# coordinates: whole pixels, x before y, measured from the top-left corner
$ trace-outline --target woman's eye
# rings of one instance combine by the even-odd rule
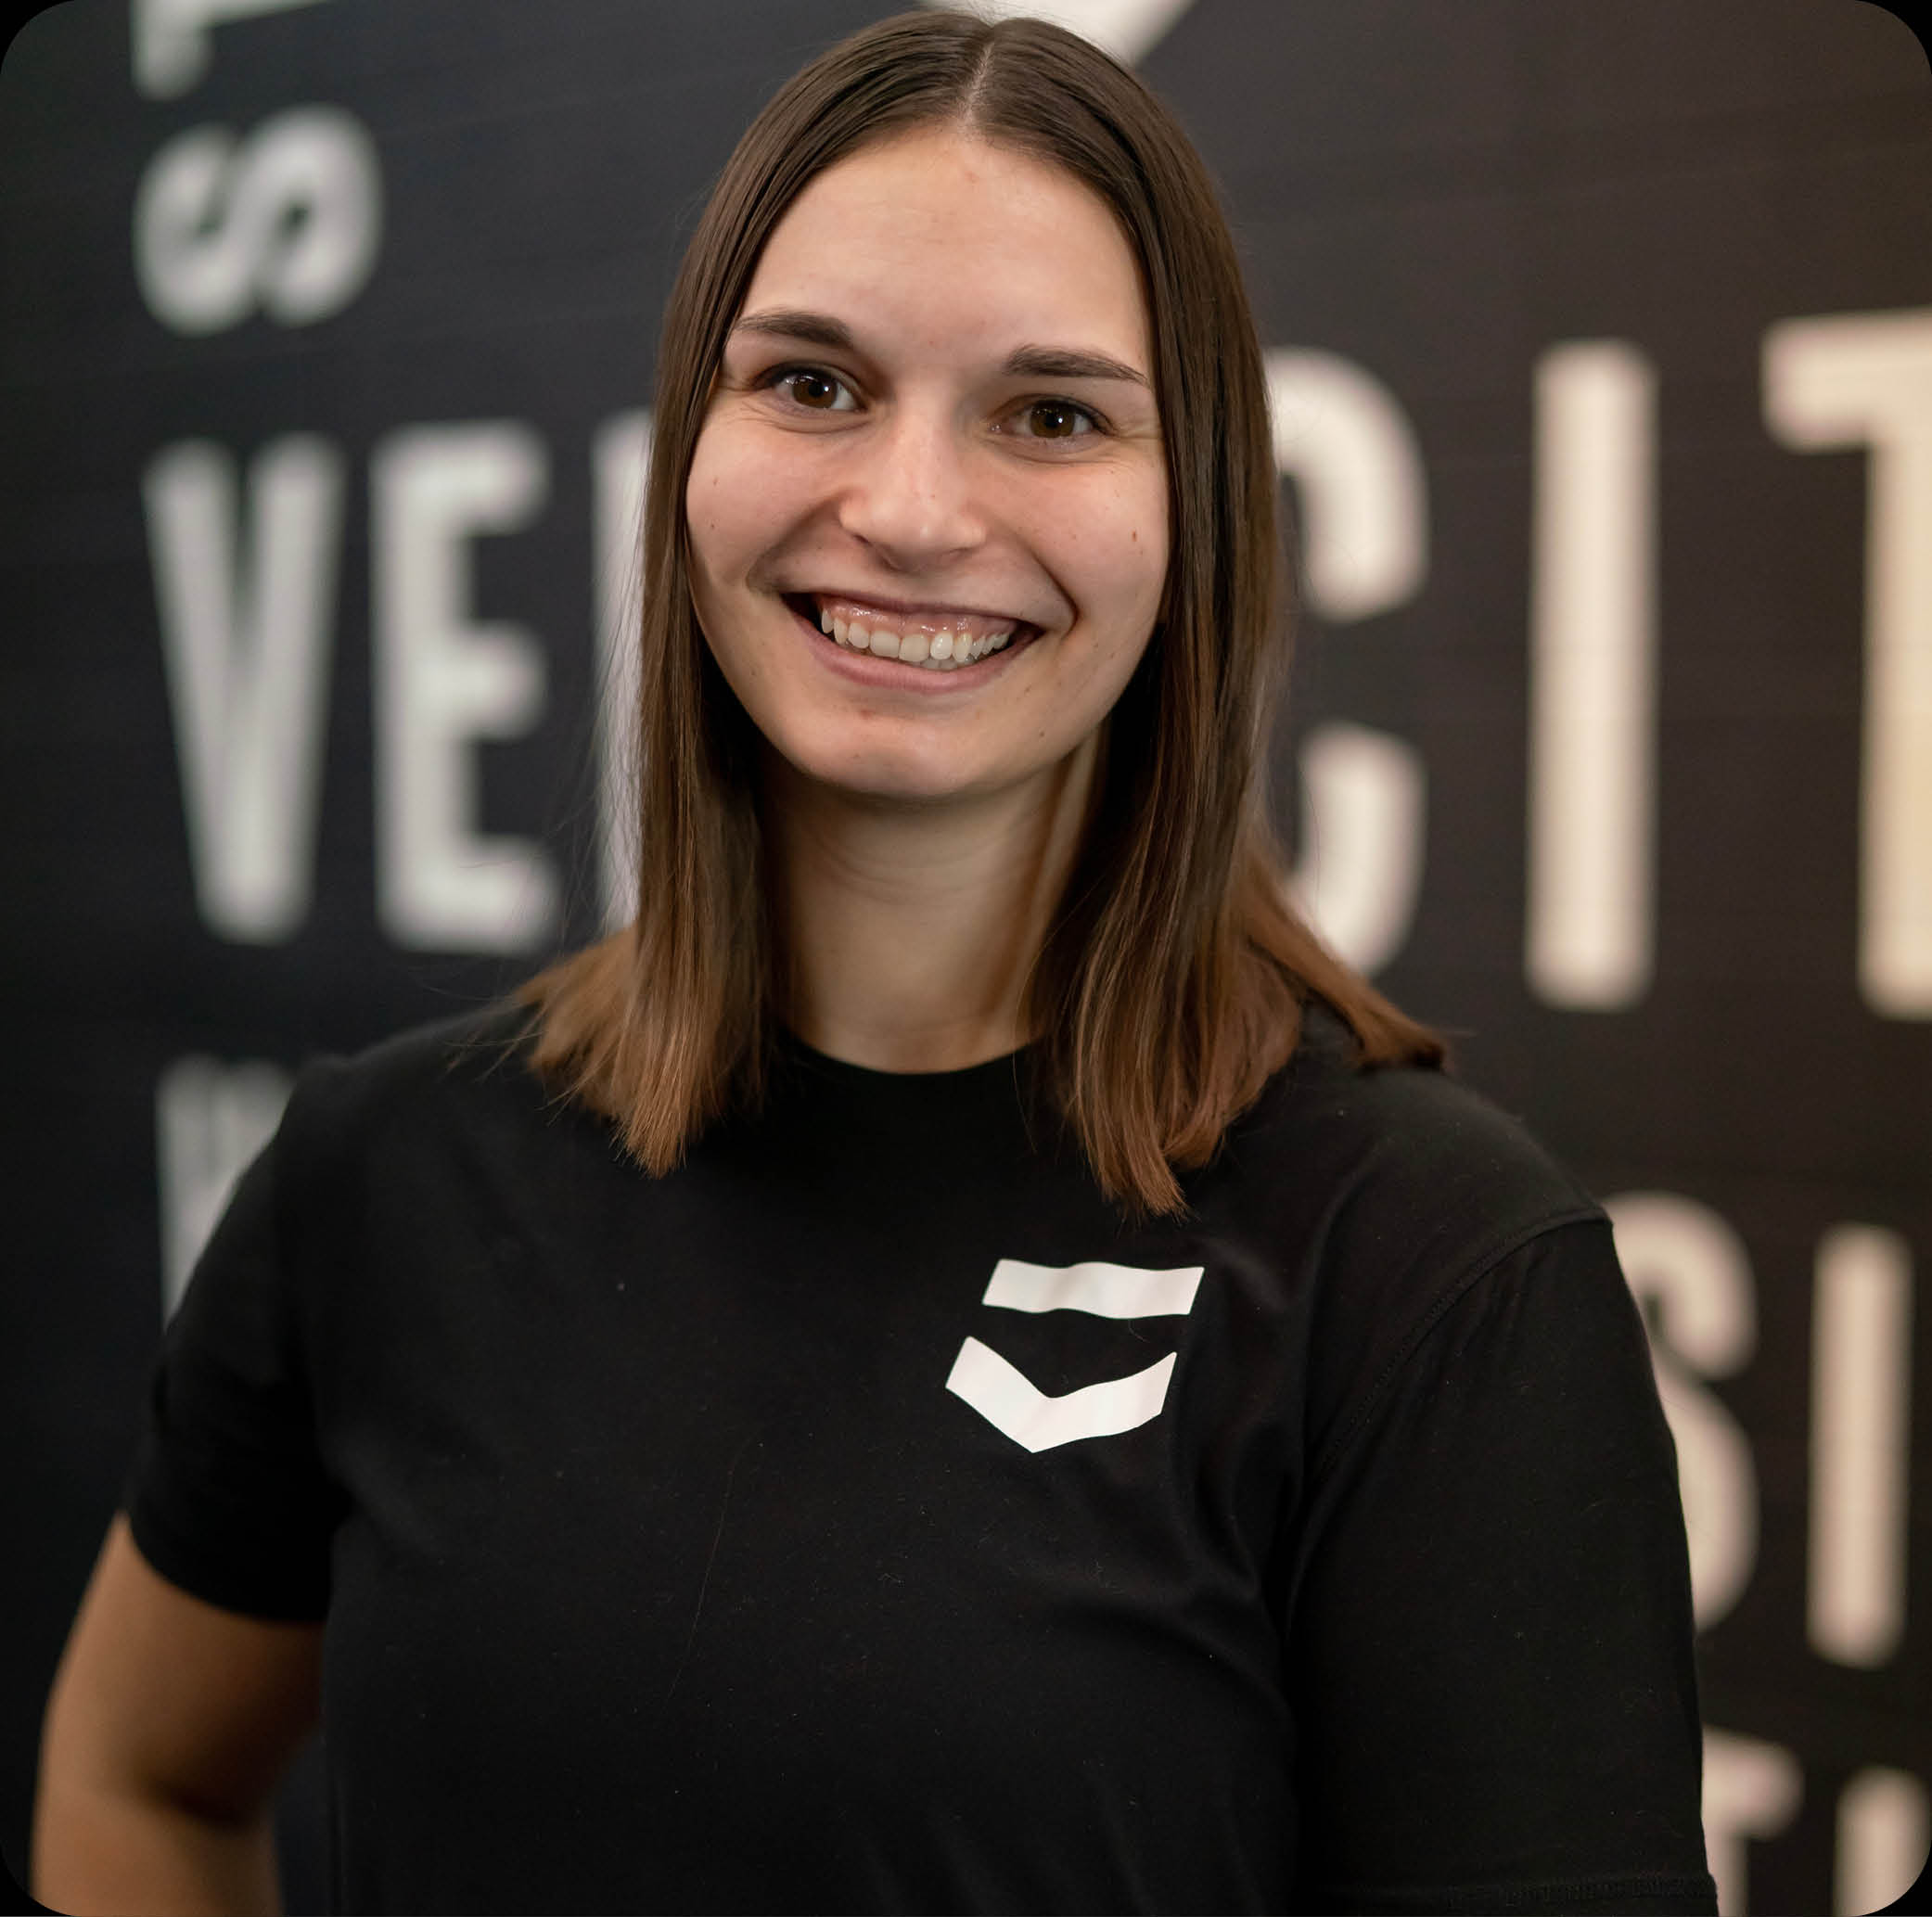
[[[1063,440],[1085,436],[1098,429],[1094,416],[1084,408],[1065,401],[1041,400],[1028,403],[1019,415],[1027,436],[1038,439]]]
[[[771,376],[770,385],[796,404],[812,410],[827,411],[846,411],[854,409],[856,403],[844,382],[818,369],[792,367],[783,369]]]

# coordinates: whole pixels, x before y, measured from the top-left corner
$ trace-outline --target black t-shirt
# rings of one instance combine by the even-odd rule
[[[419,1033],[302,1074],[276,1139],[244,1178],[170,1329],[127,1503],[140,1551],[170,1580],[216,1604],[263,1617],[326,1619],[323,1711],[337,1902],[347,1911],[1714,1911],[1698,1820],[1699,1748],[1685,1553],[1670,1440],[1603,1214],[1508,1118],[1436,1072],[1354,1069],[1337,1022],[1313,1011],[1300,1051],[1186,1187],[1186,1218],[1127,1225],[1027,1097],[1028,1054],[946,1074],[881,1075],[790,1046],[761,1116],[716,1126],[670,1177],[646,1176],[595,1116],[546,1094],[495,1018]]]

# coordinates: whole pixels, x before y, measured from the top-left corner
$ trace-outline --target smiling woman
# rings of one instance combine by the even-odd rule
[[[851,1062],[898,1071],[965,1067],[1034,1042],[1042,1083],[1107,1191],[1133,1210],[1179,1208],[1178,1171],[1202,1164],[1293,1050],[1305,999],[1340,1014],[1361,1063],[1439,1062],[1440,1043],[1332,958],[1293,912],[1265,804],[1260,756],[1282,670],[1273,468],[1259,350],[1233,247],[1198,156],[1135,77],[1070,34],[1038,21],[917,14],[880,24],[801,71],[746,134],[715,190],[666,311],[646,524],[640,915],[634,926],[535,982],[539,1067],[619,1122],[633,1154],[660,1173],[723,1112],[754,1106],[783,1031]]]
[[[36,1885],[61,1909],[258,1909],[274,1897],[264,1807],[289,1748],[320,1710],[328,1766],[338,1907],[357,1910],[1706,1911],[1688,1581],[1670,1441],[1603,1213],[1518,1128],[1440,1072],[1441,1046],[1323,950],[1294,913],[1264,806],[1261,749],[1281,671],[1272,461],[1259,353],[1231,242],[1198,160],[1159,103],[1107,56],[1054,26],[929,11],[884,22],[812,62],[761,114],[722,175],[667,309],[646,526],[637,920],[531,982],[516,1004],[310,1069],[224,1218],[171,1325],[141,1452],[55,1685],[36,1818]]]
[[[865,147],[807,186],[766,245],[726,347],[717,392],[694,452],[686,492],[696,608],[720,666],[791,787],[790,815],[815,795],[962,801],[997,797],[1033,812],[1055,786],[1085,799],[1098,731],[1148,644],[1168,568],[1166,474],[1137,266],[1107,206],[1058,169],[947,128]],[[835,645],[796,643],[799,619]],[[1019,1033],[988,1033],[992,1052],[1010,1050]]]

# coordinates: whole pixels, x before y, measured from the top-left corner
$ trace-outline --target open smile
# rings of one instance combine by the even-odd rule
[[[851,654],[914,668],[924,674],[951,673],[972,669],[997,653],[1024,646],[1040,629],[1022,620],[958,609],[892,607],[832,594],[789,593],[782,595],[792,614],[822,638]]]

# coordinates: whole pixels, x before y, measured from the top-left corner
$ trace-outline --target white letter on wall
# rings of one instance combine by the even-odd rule
[[[1802,1802],[1802,1775],[1794,1755],[1784,1746],[1716,1730],[1705,1730],[1702,1811],[1708,1867],[1715,1881],[1720,1917],[1746,1917],[1748,1910],[1747,1839],[1774,1836],[1789,1823]]]
[[[1862,1917],[1885,1909],[1911,1889],[1932,1857],[1932,1812],[1925,1785],[1912,1772],[1874,1765],[1858,1770],[1846,1784],[1838,1802],[1833,1904],[1834,1917]]]
[[[643,408],[617,415],[603,423],[595,438],[596,658],[598,661],[599,817],[605,926],[614,930],[634,917],[637,901],[636,784],[638,773],[638,648],[642,602],[642,509],[649,457],[650,413]]]
[[[176,333],[196,337],[224,330],[260,310],[283,326],[308,325],[337,313],[360,292],[376,262],[381,225],[380,168],[372,141],[354,117],[334,107],[308,106],[277,113],[239,144],[225,127],[201,125],[180,134],[153,156],[136,193],[134,231],[135,275],[152,315]]]
[[[1730,1375],[1747,1362],[1756,1342],[1754,1284],[1746,1249],[1729,1224],[1713,1210],[1691,1199],[1665,1192],[1631,1192],[1606,1200],[1619,1259],[1634,1297],[1656,1309],[1652,1355],[1659,1393],[1677,1448],[1696,1625],[1705,1629],[1730,1611],[1750,1578],[1757,1549],[1757,1483],[1748,1440],[1720,1399],[1692,1380]]]
[[[1870,497],[1867,511],[1859,971],[1863,996],[1883,1016],[1932,1018],[1932,308],[1787,321],[1769,329],[1763,345],[1763,406],[1768,426],[1785,444],[1809,451],[1870,446]]]
[[[220,446],[198,441],[178,443],[154,455],[143,477],[143,494],[198,904],[210,928],[229,940],[265,944],[290,937],[310,905],[329,645],[344,478],[340,453],[318,437],[290,434],[266,446],[249,466],[245,516],[238,506],[234,460]]]
[[[474,740],[520,735],[542,710],[544,658],[521,628],[472,621],[467,543],[479,534],[515,531],[531,523],[547,495],[547,464],[544,445],[529,427],[513,421],[406,428],[383,441],[372,459],[375,635],[377,902],[384,928],[401,944],[418,949],[513,952],[530,950],[549,936],[557,917],[559,887],[545,851],[531,840],[479,836]]]
[[[1347,623],[1395,608],[1421,591],[1428,562],[1426,471],[1413,428],[1391,391],[1364,369],[1337,354],[1308,350],[1273,349],[1263,355],[1277,471],[1296,482],[1302,510],[1304,556],[1311,606],[1325,620]]]
[[[237,1179],[275,1131],[291,1085],[287,1074],[276,1065],[254,1059],[228,1067],[205,1056],[192,1055],[176,1060],[163,1073],[157,1086],[156,1112],[162,1247],[163,1317],[172,1316]]]
[[[996,19],[1018,14],[1047,19],[1082,35],[1130,66],[1153,47],[1193,0],[979,0],[974,11]],[[928,5],[951,5],[953,0],[925,0]]]
[[[1357,970],[1372,976],[1392,958],[1407,936],[1421,882],[1427,807],[1426,776],[1419,753],[1391,734],[1351,723],[1332,721],[1311,729],[1299,750],[1303,808],[1302,851],[1295,875],[1296,899],[1328,946]]]
[[[1903,1629],[1909,1451],[1912,1279],[1910,1251],[1898,1233],[1874,1227],[1841,1225],[1824,1234],[1818,1250],[1814,1284],[1807,1635],[1815,1650],[1843,1665],[1874,1668],[1894,1654]]]
[[[1627,342],[1572,342],[1545,351],[1537,364],[1530,639],[1526,971],[1529,985],[1545,1003],[1574,1009],[1614,1010],[1634,1003],[1648,987],[1652,965],[1656,607],[1655,448],[1656,376],[1648,359]]]
[[[1365,370],[1336,353],[1275,348],[1264,354],[1275,466],[1297,484],[1310,607],[1328,622],[1351,622],[1393,609],[1419,593],[1427,570],[1427,478],[1413,428],[1391,392]],[[1304,827],[1293,893],[1315,928],[1338,954],[1364,974],[1377,971],[1400,951],[1413,922],[1425,864],[1427,785],[1420,753],[1397,735],[1362,725],[1337,722],[1316,727],[1299,748]]]
[[[209,29],[217,22],[288,10],[311,4],[315,0],[132,0],[131,47],[134,83],[138,90],[148,96],[172,97],[186,92],[203,77],[209,64]]]

